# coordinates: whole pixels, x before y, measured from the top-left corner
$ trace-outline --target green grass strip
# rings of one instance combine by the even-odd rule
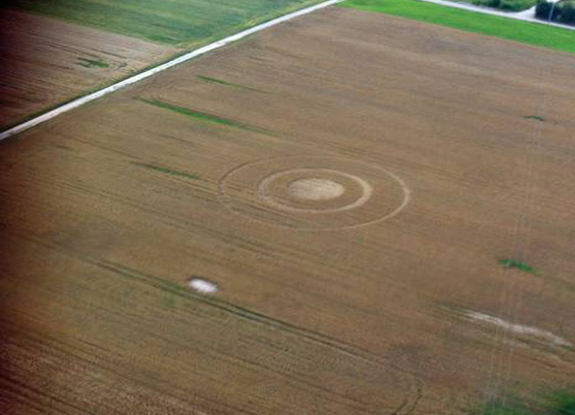
[[[211,83],[223,85],[228,86],[235,88],[253,91],[256,92],[263,92],[256,89],[242,85],[233,83],[223,80],[211,77],[199,75],[197,77],[202,80]]]
[[[206,113],[197,111],[184,107],[177,106],[161,101],[154,99],[150,100],[146,99],[138,99],[139,101],[180,114],[209,123],[217,124],[240,129],[256,132],[265,132],[264,130],[239,122]]]
[[[165,167],[149,164],[137,162],[132,162],[132,164],[159,172],[167,174],[172,176],[185,178],[190,179],[197,180],[200,178],[196,175],[184,172],[173,170]]]
[[[508,268],[515,268],[527,273],[536,274],[537,274],[537,271],[533,267],[529,265],[513,259],[501,259],[498,261],[503,267]]]
[[[338,5],[338,6],[388,14],[445,26],[470,32],[493,36],[566,52],[575,53],[575,31],[528,22],[463,10],[440,5],[413,0],[349,0]]]

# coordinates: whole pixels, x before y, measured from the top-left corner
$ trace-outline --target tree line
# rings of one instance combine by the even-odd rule
[[[539,0],[536,6],[536,18],[543,20],[549,20],[550,16],[552,21],[567,24],[575,25],[575,0],[564,0],[556,3],[553,8],[553,3],[543,0]]]

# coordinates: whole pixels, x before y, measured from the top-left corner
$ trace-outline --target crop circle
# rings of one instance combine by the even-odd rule
[[[288,156],[283,158],[266,159],[244,164],[231,170],[219,182],[219,192],[221,201],[233,211],[245,217],[278,226],[315,230],[338,229],[360,226],[391,218],[400,212],[409,201],[409,188],[398,176],[380,167],[353,160],[335,157],[309,156]]]

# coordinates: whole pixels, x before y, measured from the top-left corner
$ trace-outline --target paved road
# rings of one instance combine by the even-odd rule
[[[487,14],[525,21],[541,24],[550,25],[570,30],[575,30],[575,27],[567,25],[555,23],[550,23],[534,18],[535,11],[535,7],[521,12],[505,12],[485,7],[477,6],[469,4],[458,3],[442,0],[420,0],[427,2],[446,6],[461,9]]]

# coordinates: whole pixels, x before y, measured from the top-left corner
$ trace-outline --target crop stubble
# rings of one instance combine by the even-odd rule
[[[104,413],[103,401],[123,414],[166,405],[175,413],[343,413],[455,414],[518,381],[527,390],[542,385],[568,386],[575,366],[574,352],[517,336],[462,318],[462,310],[475,310],[546,330],[575,343],[574,291],[569,289],[575,269],[572,253],[575,184],[572,179],[575,59],[569,55],[386,16],[334,8],[289,23],[54,120],[3,144],[1,192],[6,199],[2,220],[6,236],[2,284],[7,312],[0,319],[9,328],[5,357],[10,375],[23,384],[38,384],[31,397],[44,385],[45,399],[71,404],[73,385],[84,385],[77,399],[87,396],[93,413]],[[374,165],[399,177],[412,196],[400,213],[388,219],[349,228],[307,229],[314,213],[297,214],[260,203],[257,184],[271,174],[236,181],[230,195],[224,178],[240,166],[276,159],[284,171],[328,168],[314,165],[314,158],[341,161],[340,168],[350,175],[369,175],[353,164]],[[186,282],[194,275],[214,280],[222,289],[213,300],[186,291]],[[510,256],[546,272],[539,276],[503,268],[497,261]],[[191,117],[165,108],[184,108],[254,128],[237,128]],[[246,89],[210,82],[197,76],[217,78]],[[254,200],[248,215],[233,207]],[[377,177],[368,176],[376,192],[381,190]],[[345,222],[361,223],[362,216],[352,214]],[[29,408],[34,400],[21,399],[19,404]]]

